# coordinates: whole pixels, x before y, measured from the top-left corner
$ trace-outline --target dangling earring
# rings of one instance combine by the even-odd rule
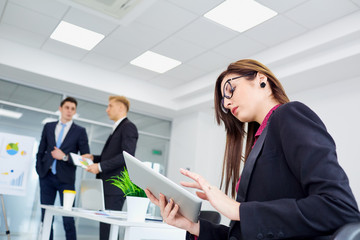
[[[261,88],[265,88],[266,84],[265,82],[261,82],[260,85]]]

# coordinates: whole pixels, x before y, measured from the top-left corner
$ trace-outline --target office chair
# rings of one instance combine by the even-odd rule
[[[352,223],[349,223],[341,227],[333,234],[332,239],[333,240],[360,240],[360,222],[356,222]]]
[[[219,213],[215,211],[200,211],[199,218],[209,221],[216,224],[219,224],[221,220],[221,216],[220,213]]]

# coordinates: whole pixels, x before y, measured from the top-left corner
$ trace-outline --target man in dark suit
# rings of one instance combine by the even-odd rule
[[[129,101],[123,96],[109,96],[109,103],[106,111],[109,117],[114,123],[113,129],[112,133],[107,140],[100,156],[89,154],[82,155],[85,157],[92,159],[95,163],[87,168],[87,171],[96,174],[96,178],[103,179],[105,206],[105,208],[111,210],[121,210],[124,202],[125,198],[121,190],[113,185],[107,180],[113,176],[119,175],[124,170],[125,164],[124,158],[122,152],[125,151],[134,156],[138,137],[138,132],[136,126],[131,121],[127,119],[127,113],[129,109]],[[100,223],[100,240],[108,240],[109,238],[110,225],[108,224]]]
[[[61,102],[59,109],[61,116],[59,121],[45,124],[43,130],[37,155],[36,170],[39,176],[40,188],[40,196],[41,204],[52,205],[54,204],[57,192],[59,192],[61,206],[63,203],[63,190],[75,190],[75,174],[76,168],[69,156],[69,152],[85,154],[90,152],[88,143],[88,139],[85,128],[82,127],[74,123],[72,119],[76,112],[77,102],[75,98],[69,97]],[[63,217],[63,223],[67,240],[76,240],[76,231],[73,217]],[[53,228],[51,230],[50,240],[53,240]],[[44,218],[44,209],[42,209],[41,222]]]

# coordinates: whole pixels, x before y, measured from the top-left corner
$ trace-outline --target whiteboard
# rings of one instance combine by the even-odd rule
[[[5,133],[0,133],[0,194],[17,195],[22,196],[26,194],[26,187],[30,172],[31,172],[31,165],[35,140],[35,138],[31,137],[11,134]]]

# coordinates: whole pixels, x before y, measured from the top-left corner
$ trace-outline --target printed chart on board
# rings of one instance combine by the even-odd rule
[[[30,173],[30,167],[32,159],[33,149],[36,138],[24,136],[4,133],[0,133],[0,194],[20,195],[24,195],[26,192],[26,188],[28,176]]]

